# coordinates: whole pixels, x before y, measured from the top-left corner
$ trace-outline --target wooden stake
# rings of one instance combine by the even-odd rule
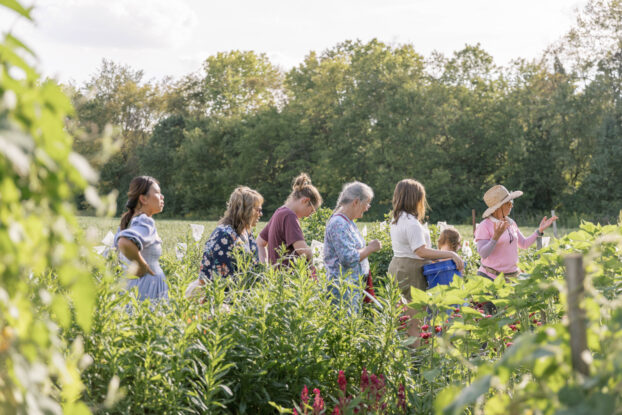
[[[474,209],[472,209],[472,223],[473,235],[475,235],[476,225],[476,210]]]
[[[584,360],[582,354],[587,351],[586,324],[585,312],[580,306],[584,293],[584,274],[583,263],[581,254],[573,254],[565,257],[566,277],[568,292],[567,298],[571,353],[573,369],[577,372],[589,377],[589,366]]]
[[[558,238],[557,223],[555,222],[553,222],[553,232],[554,236],[556,239]],[[553,210],[551,210],[551,217],[554,217],[555,215],[555,211]]]

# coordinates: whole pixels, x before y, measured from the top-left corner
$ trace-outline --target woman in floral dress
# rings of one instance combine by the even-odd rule
[[[259,260],[257,245],[251,231],[256,225],[262,215],[263,197],[256,191],[245,186],[240,186],[234,190],[229,199],[226,212],[206,242],[200,266],[199,277],[201,284],[212,280],[214,276],[227,277],[234,275],[237,269],[235,261],[234,248],[239,247],[251,255],[256,264]]]

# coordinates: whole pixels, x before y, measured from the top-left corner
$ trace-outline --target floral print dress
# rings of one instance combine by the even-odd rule
[[[341,214],[335,214],[328,221],[325,232],[324,247],[324,259],[328,276],[332,282],[331,291],[336,299],[341,298],[353,310],[360,310],[361,291],[357,289],[342,289],[339,282],[341,277],[358,287],[370,270],[369,262],[367,258],[361,261],[359,251],[366,246],[365,240],[354,222]]]
[[[211,234],[205,245],[199,272],[199,278],[203,280],[212,280],[214,275],[225,277],[232,276],[236,271],[235,257],[233,252],[236,247],[241,247],[245,252],[250,253],[255,264],[259,262],[257,243],[251,233],[238,235],[231,225],[219,225]]]

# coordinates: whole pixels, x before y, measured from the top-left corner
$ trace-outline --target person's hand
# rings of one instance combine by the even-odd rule
[[[503,233],[507,230],[510,225],[509,221],[505,220],[501,221],[494,224],[494,233],[493,238],[496,242],[500,238]]]
[[[549,227],[552,223],[558,219],[557,215],[547,219],[547,216],[544,216],[540,223],[539,227],[538,229],[540,233],[543,233],[545,229]]]
[[[371,252],[375,252],[380,251],[382,247],[381,242],[377,239],[375,239],[371,241],[370,242],[368,245],[371,250]]]
[[[155,275],[155,273],[149,266],[146,262],[142,262],[144,263],[138,263],[136,274],[137,276],[142,278],[143,277],[149,274],[151,275]]]
[[[453,254],[451,259],[454,261],[458,269],[458,270],[462,272],[464,269],[464,263],[460,256],[457,253],[453,252],[451,253]]]

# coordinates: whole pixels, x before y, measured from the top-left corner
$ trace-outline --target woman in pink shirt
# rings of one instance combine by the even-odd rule
[[[526,249],[534,243],[538,236],[542,236],[545,229],[549,227],[557,219],[557,215],[547,219],[546,215],[542,220],[538,228],[534,233],[527,237],[523,236],[516,223],[508,217],[513,206],[513,199],[520,197],[524,193],[520,191],[509,192],[503,185],[495,185],[484,194],[484,200],[488,208],[483,215],[484,219],[477,227],[475,233],[475,240],[481,259],[481,265],[478,271],[478,275],[494,280],[499,274],[503,273],[505,277],[514,277],[519,274],[518,261],[518,248]]]

